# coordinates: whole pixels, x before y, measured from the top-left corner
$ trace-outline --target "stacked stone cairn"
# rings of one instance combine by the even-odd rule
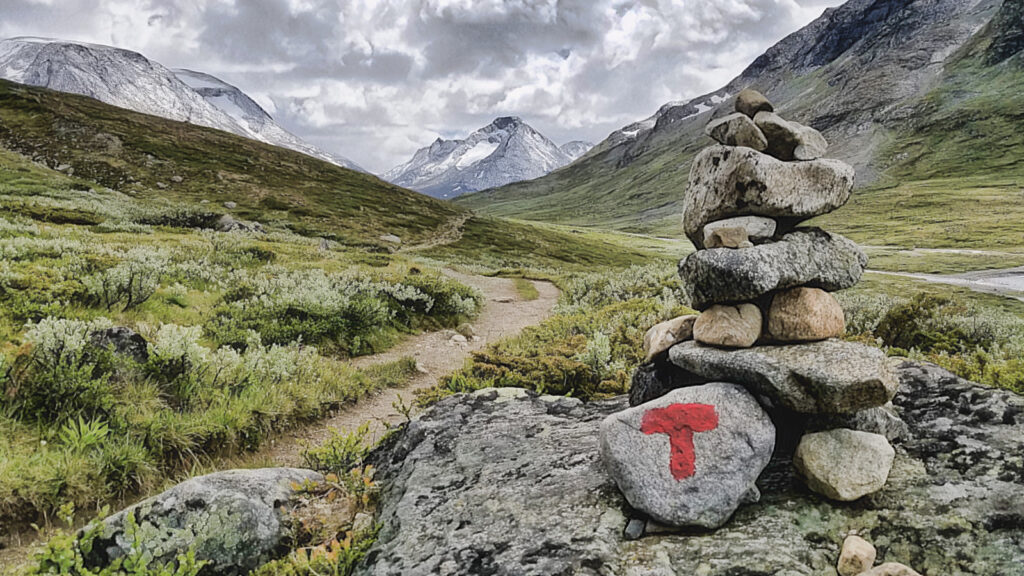
[[[630,396],[631,408],[610,416],[601,425],[601,448],[605,466],[631,505],[661,526],[719,528],[739,506],[761,498],[756,482],[776,451],[791,462],[809,489],[831,500],[852,501],[883,489],[896,453],[889,442],[907,431],[889,405],[899,386],[895,370],[881,350],[840,339],[846,329],[843,310],[831,292],[850,288],[860,280],[868,259],[853,241],[820,229],[798,226],[802,221],[837,210],[850,199],[855,171],[843,162],[822,158],[829,146],[818,130],[782,119],[763,95],[747,89],[737,96],[735,113],[710,122],[705,133],[719,143],[702,150],[693,163],[683,220],[685,232],[698,250],[681,261],[679,274],[699,315],[677,318],[651,328],[644,339],[648,362],[636,370]]]

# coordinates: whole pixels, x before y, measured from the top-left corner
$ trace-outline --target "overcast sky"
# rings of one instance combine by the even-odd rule
[[[108,44],[135,50],[170,67],[183,67],[211,73],[245,90],[288,129],[323,148],[347,156],[371,171],[381,172],[407,160],[414,151],[439,137],[461,137],[499,116],[518,115],[557,143],[580,139],[597,142],[624,125],[649,116],[664,102],[689,98],[720,88],[768,47],[844,0],[96,0],[0,0],[0,37],[34,35]]]

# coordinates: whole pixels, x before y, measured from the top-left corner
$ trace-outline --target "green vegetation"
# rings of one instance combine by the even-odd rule
[[[540,295],[539,292],[534,284],[525,278],[514,278],[514,284],[515,288],[520,298],[526,301],[530,301],[538,299]]]

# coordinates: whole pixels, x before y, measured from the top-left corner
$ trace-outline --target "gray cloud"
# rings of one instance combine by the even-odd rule
[[[347,156],[378,172],[399,163],[438,136],[463,135],[500,115],[519,115],[558,143],[578,138],[597,142],[618,127],[647,116],[667,101],[685,99],[719,88],[769,46],[843,0],[131,0],[3,0],[0,36],[38,35],[116,45],[140,52],[169,66],[186,67],[212,73],[250,93],[290,130],[314,143]]]

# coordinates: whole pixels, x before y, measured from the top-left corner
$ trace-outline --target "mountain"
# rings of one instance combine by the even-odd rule
[[[702,134],[708,120],[732,112],[732,97],[748,86],[765,92],[783,115],[820,129],[832,144],[829,154],[856,166],[859,186],[873,189],[915,179],[1024,171],[1024,142],[1020,129],[1024,99],[1019,89],[1023,77],[1020,54],[1024,41],[1022,0],[851,0],[774,45],[725,87],[688,101],[668,103],[651,117],[614,132],[579,161],[546,177],[460,198],[460,204],[485,213],[573,224],[606,226],[661,235],[677,235],[680,231],[678,216],[693,156],[711,141]]]
[[[574,161],[587,153],[594,145],[591,143],[583,141],[571,141],[559,147],[562,152],[564,153]]]
[[[428,147],[418,150],[410,161],[387,172],[383,177],[390,182],[438,198],[454,198],[463,194],[539,177],[568,164],[584,153],[590,146],[583,142],[569,142],[563,150],[518,117],[501,117],[462,140],[446,140],[439,138]]]
[[[0,77],[14,82],[92,97],[105,103],[138,112],[217,129],[297,151],[347,168],[363,170],[351,161],[322,151],[284,130],[258,105],[240,90],[210,75],[184,70],[173,71],[135,52],[107,46],[48,39],[22,37],[0,41]]]

